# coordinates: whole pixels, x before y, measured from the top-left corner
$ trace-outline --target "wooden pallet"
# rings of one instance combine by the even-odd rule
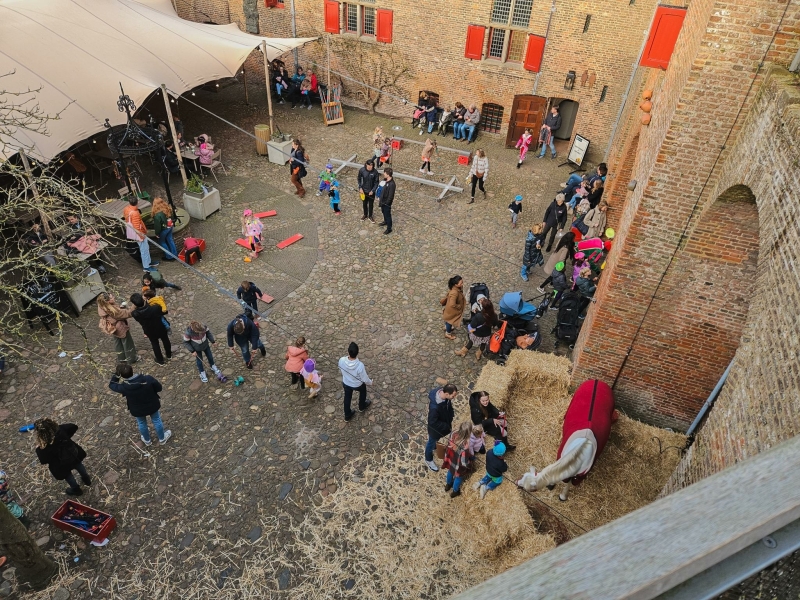
[[[342,123],[344,122],[344,118],[341,100],[341,88],[337,87],[330,88],[327,92],[320,91],[320,96],[323,116],[326,126]]]

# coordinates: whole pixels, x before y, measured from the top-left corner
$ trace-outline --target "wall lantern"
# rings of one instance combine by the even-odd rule
[[[576,77],[576,71],[572,70],[568,72],[565,82],[564,87],[565,90],[572,90],[574,86]]]
[[[628,190],[633,191],[636,189],[637,185],[637,180],[632,180],[628,183],[627,188]]]

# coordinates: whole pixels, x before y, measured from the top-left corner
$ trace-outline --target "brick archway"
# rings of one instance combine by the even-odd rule
[[[592,373],[615,385],[615,393],[621,406],[628,414],[646,421],[683,429],[693,420],[713,386],[732,358],[738,346],[756,279],[759,243],[758,234],[758,210],[755,197],[747,186],[735,185],[724,191],[703,213],[668,268],[655,297],[642,297],[637,300],[649,307],[640,325],[627,336],[633,341],[627,358],[615,364],[604,364],[602,356],[597,357],[597,364],[589,364],[585,347],[575,365],[581,379]],[[602,291],[591,325],[595,336],[605,336],[605,343],[615,343],[614,315],[602,303],[612,301]],[[624,277],[629,281],[636,278],[637,271],[647,269],[646,254],[637,258],[629,256],[624,262]],[[652,244],[668,244],[668,240],[654,236],[648,241]]]

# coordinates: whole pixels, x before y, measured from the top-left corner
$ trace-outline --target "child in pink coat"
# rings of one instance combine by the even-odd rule
[[[300,335],[293,345],[289,346],[285,355],[286,362],[285,366],[285,370],[291,374],[291,383],[290,387],[297,390],[298,384],[300,389],[305,389],[304,378],[300,375],[305,362],[309,357],[308,352],[305,346],[306,341],[304,337]]]
[[[518,161],[517,168],[520,168],[527,154],[529,148],[533,139],[533,137],[530,129],[525,129],[523,133],[518,141],[514,147],[519,148],[520,152]]]

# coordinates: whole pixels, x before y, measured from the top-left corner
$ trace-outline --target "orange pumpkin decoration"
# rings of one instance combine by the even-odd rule
[[[642,97],[645,100],[650,100],[652,99],[653,91],[648,89],[643,92]]]
[[[649,114],[645,114],[641,116],[641,121],[643,125],[648,125],[651,121],[651,115]]]
[[[650,113],[652,108],[652,102],[648,100],[645,100],[645,101],[641,103],[639,107],[642,111],[646,113]]]

